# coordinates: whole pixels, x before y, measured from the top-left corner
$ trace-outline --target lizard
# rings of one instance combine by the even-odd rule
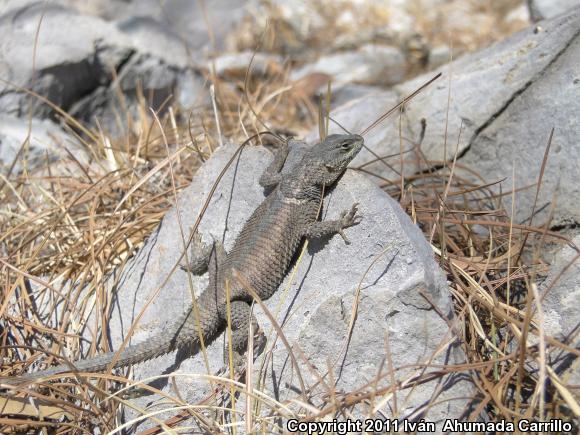
[[[228,254],[220,242],[215,241],[210,245],[204,245],[197,233],[194,238],[191,262],[183,268],[197,275],[209,272],[209,284],[196,300],[197,310],[192,305],[169,327],[159,332],[146,341],[129,346],[118,352],[110,352],[21,376],[0,379],[0,383],[13,385],[71,372],[96,372],[127,366],[149,360],[178,349],[200,349],[200,333],[205,344],[215,340],[228,325],[226,307],[229,305],[232,343],[235,360],[242,361],[248,340],[248,331],[257,331],[259,327],[251,311],[252,297],[234,277],[234,271],[240,271],[262,301],[270,298],[281,284],[303,239],[326,237],[339,234],[349,243],[342,230],[361,222],[356,203],[348,210],[343,211],[339,220],[318,221],[319,210],[325,190],[337,181],[363,146],[363,137],[355,134],[332,134],[305,152],[302,158],[286,173],[281,173],[289,152],[288,141],[282,141],[274,153],[274,158],[259,178],[260,185],[271,191],[247,220]],[[226,300],[226,285],[229,285],[229,304]]]

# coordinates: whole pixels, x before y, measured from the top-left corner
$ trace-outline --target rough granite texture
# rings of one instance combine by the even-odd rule
[[[351,391],[363,386],[380,372],[385,373],[385,341],[389,342],[392,361],[395,367],[427,361],[438,347],[444,348],[433,362],[460,363],[463,354],[455,347],[445,349],[445,344],[453,342],[447,325],[418,292],[423,289],[444,314],[452,311],[445,281],[422,234],[398,205],[362,175],[348,171],[325,201],[325,219],[337,218],[342,210],[357,202],[363,219],[360,224],[345,231],[352,244],[346,245],[339,235],[321,243],[311,243],[290,284],[288,276],[280,289],[266,304],[276,317],[290,343],[298,346],[322,374],[326,371],[327,362],[336,360],[346,334],[355,291],[361,284],[358,315],[346,359],[332,368],[340,390]],[[234,151],[231,145],[217,150],[196,176],[190,187],[179,195],[180,222],[175,208],[168,212],[159,228],[150,238],[120,278],[117,287],[118,295],[110,325],[113,348],[117,348],[135,317],[175,264],[183,248],[180,225],[185,233],[194,222],[216,177]],[[213,198],[200,226],[204,239],[223,238],[227,250],[250,213],[265,197],[258,183],[259,176],[272,157],[269,152],[261,148],[248,148],[227,173]],[[439,404],[428,412],[426,418],[437,421],[444,417],[459,416],[466,410],[474,389],[462,376],[450,376],[441,384],[430,383],[397,394],[399,415],[421,417],[417,407],[428,402],[434,388],[446,387],[441,397],[460,398]],[[191,303],[187,272],[176,270],[147,310],[132,339],[135,344],[167,325]],[[269,338],[266,350],[255,364],[258,371],[263,355],[274,346],[273,362],[268,363],[264,391],[282,401],[299,397],[287,385],[298,385],[286,351],[280,340],[275,341],[266,316],[256,307],[257,318]],[[133,367],[136,379],[175,371],[183,355],[170,354]],[[210,391],[207,383],[195,378],[179,377],[176,382],[182,397],[190,403],[198,402]],[[211,374],[223,367],[222,337],[207,348]],[[203,357],[198,355],[184,360],[177,371],[181,373],[206,373]],[[315,381],[301,361],[300,369],[307,385],[313,385]],[[193,289],[197,292],[205,287],[206,278],[193,278]],[[135,400],[139,406],[145,406],[153,400],[150,396]],[[397,371],[395,377],[403,381],[411,369]],[[292,149],[289,159],[296,158],[297,147]],[[366,409],[358,408],[354,415],[362,415]],[[390,401],[382,410],[389,414]],[[386,385],[389,381],[382,380],[377,385]],[[316,393],[325,391],[318,385]],[[134,416],[130,410],[125,418]]]

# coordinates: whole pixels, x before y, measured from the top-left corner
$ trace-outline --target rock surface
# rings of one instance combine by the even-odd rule
[[[258,75],[265,75],[269,70],[278,72],[282,71],[283,60],[280,56],[244,51],[245,52],[223,54],[208,62],[211,63],[215,68],[216,74],[222,77],[229,77],[233,78],[244,79],[251,62],[251,73]],[[208,69],[212,67],[210,64]]]
[[[544,325],[546,334],[557,337],[564,337],[571,334],[580,322],[580,307],[578,303],[580,299],[580,252],[578,248],[580,244],[580,235],[572,239],[575,247],[567,246],[562,249],[551,266],[550,273],[540,289],[540,294],[543,299],[542,305],[545,319]],[[580,337],[576,336],[576,346],[580,345]]]
[[[159,28],[155,30],[155,38],[145,32],[140,35],[135,35],[147,50],[152,47],[162,47],[167,42],[159,38],[160,34],[170,35],[170,39],[176,36],[181,42],[186,44],[187,51],[200,54],[201,50],[211,50],[211,41],[201,0],[171,0],[167,1],[147,0],[50,0],[50,4],[62,6],[73,9],[85,15],[89,15],[109,21],[141,23],[145,22],[154,23]],[[222,50],[225,36],[245,12],[245,8],[254,0],[213,0],[206,3],[207,17],[211,26],[211,33],[216,45],[216,49]],[[42,4],[43,0],[0,0],[0,11],[19,8],[32,4]],[[175,47],[168,46],[170,53]]]
[[[445,137],[447,133],[446,159],[452,160],[461,127],[462,131],[458,149],[459,161],[469,163],[488,181],[507,180],[503,183],[503,192],[511,190],[512,161],[516,163],[516,188],[527,186],[537,181],[550,130],[554,127],[555,133],[537,208],[549,203],[559,185],[559,198],[552,226],[571,225],[580,222],[580,192],[576,178],[580,172],[579,111],[580,82],[577,76],[577,66],[579,61],[580,7],[568,14],[542,23],[540,28],[530,28],[480,52],[468,55],[441,69],[443,77],[407,105],[403,122],[404,150],[412,147],[408,140],[417,141],[422,118],[427,120],[427,133],[421,149],[429,160],[439,161],[444,157]],[[423,75],[395,87],[390,91],[361,98],[337,109],[332,115],[350,131],[359,132],[397,102],[434,76],[436,72]],[[380,156],[400,153],[399,120],[397,115],[366,136],[366,144]],[[515,220],[522,223],[530,216],[535,188],[518,192]],[[387,179],[393,174],[383,165],[375,164],[369,168]],[[355,163],[364,163],[374,159],[371,154],[362,152]],[[550,208],[545,206],[535,222],[545,219]],[[451,98],[447,113],[448,84],[451,83]],[[407,165],[407,172],[419,170]],[[331,131],[338,132],[340,128],[333,126]]]
[[[75,101],[112,80],[111,69],[117,69],[132,53],[122,36],[104,21],[88,16],[79,15],[74,11],[58,5],[45,4],[41,2],[13,10],[0,17],[0,75],[5,81],[0,86],[0,111],[20,115],[27,113],[30,96],[14,87],[32,89],[67,111]],[[38,116],[46,116],[53,110],[48,106],[37,101],[33,113]],[[35,36],[38,29],[38,43],[35,49]],[[126,47],[123,49],[112,49],[112,45]]]
[[[123,103],[131,110],[136,106],[137,87],[141,87],[149,105],[156,109],[170,96],[175,96],[182,102],[194,104],[204,102],[202,88],[203,82],[182,42],[162,26],[151,26],[151,20],[137,18],[115,24],[94,16],[80,14],[75,10],[56,4],[37,2],[26,6],[10,10],[0,17],[0,77],[7,81],[0,84],[0,112],[21,116],[28,113],[30,97],[23,89],[31,89],[80,120],[93,122],[97,116],[106,131],[118,131],[116,114],[126,111],[119,99],[119,89],[123,92],[126,99]],[[38,117],[54,116],[53,108],[34,98],[33,113]],[[35,36],[38,29],[38,44],[35,50]],[[144,33],[150,38],[146,43]],[[144,32],[144,22],[148,32]]]
[[[385,361],[387,341],[393,366],[400,368],[393,376],[400,381],[423,372],[421,368],[401,368],[405,365],[426,362],[439,350],[432,363],[457,363],[463,360],[461,351],[453,343],[448,326],[420,293],[424,291],[443,314],[449,315],[452,309],[444,278],[434,261],[432,251],[420,232],[396,202],[358,173],[347,172],[325,202],[324,219],[333,219],[357,201],[363,220],[359,225],[348,229],[347,234],[352,243],[347,246],[339,236],[323,241],[313,241],[299,264],[293,279],[287,278],[279,291],[266,304],[282,326],[285,336],[294,347],[302,374],[308,386],[313,386],[316,381],[300,356],[297,346],[321,374],[326,372],[327,362],[339,362],[332,367],[339,390],[354,391],[388,370]],[[194,223],[215,178],[233,153],[234,147],[226,146],[217,150],[197,174],[190,187],[179,196],[179,219],[175,208],[168,212],[159,228],[149,239],[118,281],[118,297],[110,323],[110,332],[114,348],[118,347],[135,317],[155,290],[161,285],[177,261],[184,246],[179,227],[186,231]],[[263,148],[247,148],[238,163],[234,163],[220,184],[200,225],[204,240],[225,240],[226,249],[230,248],[244,221],[264,197],[257,179],[272,157]],[[398,392],[399,417],[426,418],[433,421],[452,416],[459,417],[469,405],[473,389],[463,376],[447,376],[442,383],[433,382]],[[190,304],[191,295],[186,272],[178,270],[170,276],[153,303],[149,306],[132,339],[136,343],[164,328]],[[266,316],[257,306],[255,311],[268,339],[267,352],[273,347],[273,362],[267,363],[264,392],[282,401],[300,397],[286,387],[287,383],[297,385],[296,372],[280,339],[276,341]],[[137,379],[174,371],[180,358],[172,354],[135,366],[134,373]],[[181,377],[176,379],[181,396],[191,404],[199,400],[210,390],[207,384],[193,378]],[[210,346],[207,351],[211,374],[223,367],[223,336]],[[346,339],[351,311],[358,288],[360,292],[358,315],[345,359],[338,353]],[[183,361],[178,373],[206,373],[202,357],[198,356]],[[458,398],[435,405],[428,412],[424,407],[438,395],[433,390],[443,388],[440,398]],[[195,290],[204,289],[206,278],[193,280]],[[289,158],[295,160],[303,145],[296,143]],[[391,379],[387,376],[372,387],[389,385]],[[152,398],[141,398],[137,403],[144,407]],[[324,391],[320,384],[313,392],[313,397]],[[366,411],[360,408],[354,414],[363,415]],[[380,408],[389,415],[388,404]]]
[[[120,2],[112,2],[102,15],[107,19],[116,20],[125,20],[137,16],[151,18],[159,22],[163,27],[179,37],[186,45],[188,51],[194,58],[199,57],[205,52],[220,51],[224,49],[224,42],[228,33],[246,12],[246,8],[251,1],[245,0],[215,0],[203,2],[199,0],[174,0],[162,2],[158,0],[131,0]],[[144,42],[152,41],[145,35]]]

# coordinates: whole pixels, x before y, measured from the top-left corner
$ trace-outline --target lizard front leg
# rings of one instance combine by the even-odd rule
[[[284,141],[281,141],[280,145],[275,152],[274,159],[266,169],[265,169],[260,178],[259,183],[262,187],[267,188],[275,187],[280,181],[282,177],[281,172],[289,152],[288,144]]]
[[[343,229],[356,225],[360,222],[360,216],[357,217],[358,205],[356,202],[350,210],[346,210],[341,213],[340,219],[328,221],[317,221],[310,224],[306,229],[304,236],[308,238],[318,238],[333,235],[338,233],[348,245],[349,242],[343,231]]]

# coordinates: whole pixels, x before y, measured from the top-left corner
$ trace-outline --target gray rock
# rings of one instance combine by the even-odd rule
[[[580,296],[580,235],[573,239],[574,247],[566,246],[560,251],[551,267],[548,277],[539,290],[540,295],[543,299],[541,304],[544,318],[543,326],[545,335],[555,337],[573,348],[580,349],[580,337],[577,332],[580,324],[580,308],[578,303]],[[558,374],[566,386],[571,386],[580,384],[580,371],[574,355],[566,352],[561,352],[554,348],[548,355],[550,365]],[[537,310],[534,316],[534,320],[539,323],[540,319]]]
[[[47,4],[47,8],[61,7],[91,18],[95,18],[116,23],[122,32],[128,35],[137,50],[154,55],[170,62],[177,62],[177,59],[187,59],[188,63],[197,61],[204,52],[212,49],[204,11],[200,0],[175,0],[160,2],[156,0],[50,0]],[[257,3],[253,0],[213,0],[206,4],[207,17],[211,26],[211,33],[215,41],[216,48],[219,52],[224,49],[224,40],[235,25],[247,12],[248,4]],[[0,14],[34,5],[42,7],[43,0],[0,0]],[[71,27],[66,30],[77,30]]]
[[[505,17],[505,23],[512,25],[516,25],[520,22],[528,25],[532,22],[529,7],[524,2],[507,13]]]
[[[567,12],[576,6],[580,5],[580,0],[528,0],[527,2],[532,18],[536,21],[544,19],[552,18],[560,14]]]
[[[203,88],[203,80],[199,74],[189,69],[184,70],[174,66],[166,64],[162,59],[146,55],[134,54],[124,65],[117,78],[106,86],[101,86],[85,97],[80,99],[69,109],[69,113],[76,118],[88,123],[93,123],[96,118],[108,134],[122,133],[131,123],[126,120],[126,114],[132,115],[133,119],[138,119],[139,93],[146,99],[146,105],[157,111],[161,108],[167,109],[167,102],[176,97],[182,106],[189,109],[195,104],[207,102],[204,96],[207,92]],[[119,91],[122,91],[123,99],[119,99]],[[120,114],[121,126],[119,123]]]
[[[39,166],[59,160],[67,155],[66,149],[72,152],[80,162],[89,161],[87,157],[61,128],[49,120],[41,120],[33,118],[30,125],[28,120],[0,114],[0,173],[6,175],[25,141],[29,135],[28,146],[24,148],[17,159],[12,171],[12,175],[19,174],[23,169],[23,162],[26,162],[27,170],[32,171]]]
[[[332,76],[334,82],[338,85],[349,83],[357,83],[381,85],[392,85],[403,80],[407,67],[405,57],[399,49],[391,46],[368,44],[355,51],[346,51],[322,56],[315,62],[294,71],[291,75],[291,80],[297,80],[309,74],[317,72]]]
[[[106,132],[112,134],[123,131],[125,127],[117,125],[119,113],[124,120],[125,112],[133,113],[137,111],[137,88],[141,88],[149,106],[158,109],[170,96],[177,97],[179,102],[190,104],[205,102],[202,76],[188,65],[189,57],[179,40],[159,27],[150,26],[148,37],[156,43],[144,44],[144,23],[152,20],[131,20],[117,26],[95,17],[81,15],[71,9],[41,2],[11,11],[0,18],[0,75],[11,84],[0,84],[0,111],[20,116],[28,113],[30,100],[34,101],[33,112],[37,117],[54,116],[53,109],[17,88],[30,88],[80,120],[91,123],[98,119]],[[35,32],[42,16],[42,20],[34,64],[32,58]],[[119,100],[119,91],[124,92],[124,101]]]
[[[355,202],[359,202],[363,220],[358,226],[348,229],[347,234],[352,243],[347,246],[338,235],[329,240],[312,242],[291,278],[287,277],[280,290],[265,304],[282,326],[285,336],[293,346],[306,384],[313,387],[316,381],[300,356],[299,348],[320,373],[326,373],[327,362],[335,362],[333,373],[339,391],[354,391],[363,387],[380,373],[387,374],[385,342],[389,342],[391,363],[400,369],[392,376],[403,382],[410,377],[424,373],[421,367],[402,366],[424,362],[436,364],[463,362],[462,352],[455,346],[447,324],[420,294],[425,293],[444,315],[451,315],[452,307],[444,278],[433,259],[433,253],[420,232],[396,202],[360,174],[347,172],[325,202],[324,219],[333,219]],[[121,276],[116,287],[117,298],[109,325],[113,348],[117,348],[135,317],[160,286],[160,294],[148,307],[131,339],[136,342],[165,327],[191,303],[191,293],[204,288],[207,278],[194,278],[191,289],[186,273],[180,270],[170,273],[184,247],[180,226],[186,234],[195,221],[215,178],[233,153],[234,147],[225,146],[218,149],[196,175],[194,182],[178,196],[179,219],[175,208],[167,213],[162,223]],[[204,240],[224,240],[226,249],[230,248],[244,221],[265,196],[257,180],[272,157],[263,148],[248,148],[223,178],[200,225]],[[442,379],[397,392],[400,419],[411,416],[436,421],[446,417],[460,417],[474,394],[473,386],[461,376],[446,376]],[[295,371],[288,359],[288,353],[279,338],[276,342],[266,315],[257,306],[255,311],[268,339],[267,351],[273,350],[272,361],[266,365],[264,392],[284,402],[301,396],[288,388],[288,384],[296,385]],[[199,355],[182,362],[178,372],[184,374],[214,373],[223,366],[223,341],[221,337],[207,348],[208,369]],[[173,354],[134,366],[135,377],[141,379],[154,375],[173,372],[182,358]],[[190,404],[199,400],[212,388],[198,374],[175,378],[181,394]],[[360,287],[358,314],[346,356],[343,360],[339,350],[345,342],[354,296]],[[458,398],[437,404],[427,411],[424,406],[437,396],[436,389],[444,390],[438,398]],[[303,145],[295,142],[289,159],[295,161]],[[379,388],[389,385],[393,379],[387,376],[369,388]],[[314,397],[325,390],[319,384],[310,394]],[[137,405],[144,406],[151,401],[151,397],[138,399]],[[389,404],[385,402],[380,411],[390,415]],[[358,408],[352,411],[359,416],[367,412]],[[168,393],[171,387],[161,384]],[[430,360],[439,347],[440,352]]]
[[[435,47],[434,47],[429,51],[428,62],[430,68],[436,68],[448,63],[450,60],[451,52],[451,48],[447,45],[440,45]]]
[[[556,207],[551,227],[574,226],[580,223],[580,184],[578,179],[580,171],[580,77],[577,72],[580,61],[580,38],[576,36],[570,46],[536,79],[526,87],[521,94],[516,96],[504,110],[474,138],[462,161],[486,176],[488,180],[499,180],[507,176],[504,191],[512,188],[512,161],[515,166],[515,180],[516,188],[532,185],[538,181],[544,152],[547,145],[551,128],[555,129],[550,152],[544,175],[536,209],[542,211],[534,217],[534,222],[540,224],[548,217],[552,205]],[[514,217],[518,223],[525,222],[531,213],[536,191],[535,187],[517,192]],[[511,198],[506,197],[506,208],[511,210]]]
[[[118,29],[130,39],[133,47],[140,53],[146,53],[162,60],[166,63],[182,68],[193,66],[198,60],[188,52],[187,43],[167,26],[150,16],[133,16],[123,21],[117,22]]]
[[[39,3],[39,0],[0,0],[0,15],[12,10],[28,6],[32,4]],[[67,6],[68,0],[52,0],[50,5],[53,6],[55,5],[60,6]]]
[[[208,105],[210,101],[209,96],[209,92],[206,81],[203,76],[196,71],[189,69],[187,69],[177,76],[177,83],[174,91],[177,97],[178,104],[186,111],[188,111],[197,107]]]
[[[60,5],[74,9],[84,14],[95,15],[99,15],[101,14],[115,3],[118,3],[118,0],[93,0],[89,1],[83,0],[50,0],[50,5]],[[41,3],[43,0],[0,0],[0,13],[12,9],[19,8],[36,3]]]
[[[447,131],[447,159],[452,160],[460,128],[463,128],[458,150],[460,162],[468,163],[490,182],[508,177],[502,186],[504,192],[511,189],[512,160],[516,162],[516,187],[527,186],[537,181],[544,151],[551,127],[555,127],[556,131],[538,206],[544,206],[553,196],[558,184],[560,193],[553,225],[567,225],[580,222],[580,193],[575,175],[580,172],[578,133],[579,105],[579,82],[575,68],[578,63],[578,37],[580,26],[580,9],[576,8],[565,16],[541,23],[541,29],[530,28],[484,50],[461,58],[452,64],[451,99],[447,114],[449,67],[442,67],[443,77],[407,105],[402,125],[403,150],[411,149],[413,140],[417,142],[423,117],[427,122],[427,133],[421,149],[429,160],[440,161],[444,156],[444,138]],[[431,72],[394,87],[392,92],[362,98],[337,109],[332,115],[350,131],[358,132],[376,119],[390,107],[435,75]],[[366,136],[366,144],[379,156],[398,154],[400,150],[399,119],[396,115]],[[518,193],[515,220],[522,223],[530,214],[535,193],[533,188]],[[366,167],[384,178],[397,178],[385,164],[375,164]],[[361,152],[355,164],[367,163],[376,158],[372,154]],[[539,223],[550,212],[548,207],[536,218]],[[407,165],[404,169],[409,173],[422,169]],[[331,131],[338,132],[339,127],[333,126]]]
[[[365,85],[353,83],[349,83],[342,86],[336,87],[333,86],[331,90],[331,103],[332,107],[339,107],[349,102],[365,96],[380,94],[385,90],[378,86]],[[318,95],[325,101],[327,89],[327,85],[323,85],[319,90]]]
[[[211,32],[209,32],[201,0],[174,0],[162,2],[158,0],[129,0],[124,2],[115,1],[103,9],[102,17],[112,20],[130,20],[136,17],[150,18],[156,21],[170,34],[177,35],[181,42],[181,46],[185,46],[188,52],[195,57],[200,57],[205,53],[213,50],[210,34],[213,38],[216,51],[224,50],[224,41],[231,30],[240,19],[245,15],[249,0],[213,0],[205,3],[207,15]],[[151,43],[157,46],[157,42],[149,40],[145,32],[142,40],[144,44]]]
[[[30,96],[12,87],[30,88],[62,108],[66,110],[76,101],[111,80],[111,68],[118,68],[132,52],[121,34],[115,31],[114,27],[99,19],[80,15],[74,11],[60,6],[39,2],[20,9],[14,10],[0,17],[0,75],[10,83],[3,82],[0,86],[0,110],[18,115],[27,113]],[[38,116],[43,117],[53,112],[50,107],[37,101],[33,112]],[[38,40],[38,45],[34,51],[35,34],[41,17],[43,17]]]

